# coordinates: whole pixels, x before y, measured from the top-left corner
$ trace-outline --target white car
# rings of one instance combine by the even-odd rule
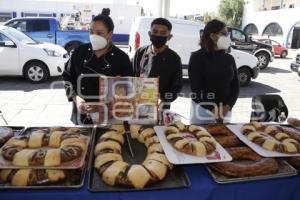
[[[183,76],[186,78],[188,74],[187,68],[190,56],[192,52],[197,50],[200,48],[199,43],[200,38],[199,35],[200,30],[204,29],[205,25],[198,22],[194,22],[185,20],[175,19],[168,19],[172,24],[172,39],[168,42],[168,46],[176,52],[177,52],[181,59],[183,67]],[[231,54],[235,59],[238,70],[240,83],[241,86],[246,86],[251,82],[251,78],[255,79],[258,75],[259,71],[257,58],[255,56],[248,53],[237,50],[232,49]],[[131,27],[130,35],[129,40],[129,57],[132,58],[138,48],[150,44],[150,40],[148,34],[149,29],[150,31],[151,22],[156,18],[152,17],[137,17]]]
[[[57,76],[61,75],[64,69],[64,64],[68,61],[69,57],[67,51],[63,48],[57,45],[52,44],[48,43],[41,43],[36,41],[32,39],[28,36],[21,32],[13,28],[8,27],[0,25],[0,76],[24,76],[28,80],[34,83],[45,81],[51,76]]]

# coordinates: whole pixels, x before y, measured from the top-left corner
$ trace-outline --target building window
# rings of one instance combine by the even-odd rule
[[[263,32],[263,36],[282,36],[283,34],[283,32],[281,26],[277,23],[269,23],[271,24],[267,25]]]
[[[39,17],[53,17],[53,14],[39,13]]]
[[[38,14],[36,13],[24,13],[24,17],[38,17]]]
[[[249,24],[244,28],[244,32],[248,35],[258,35],[258,30],[256,25],[254,24]]]
[[[49,20],[39,19],[41,20],[28,20],[27,23],[27,32],[46,32],[50,31],[50,27]]]
[[[279,10],[280,8],[280,6],[272,6],[271,10]]]
[[[26,30],[27,24],[27,22],[22,20],[14,20],[16,21],[12,21],[5,25],[11,27],[12,27],[20,31],[24,32],[28,31]]]

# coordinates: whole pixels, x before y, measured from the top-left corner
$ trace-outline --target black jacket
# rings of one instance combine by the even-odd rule
[[[165,102],[170,102],[174,101],[177,97],[178,93],[182,90],[182,69],[181,60],[177,53],[167,47],[162,53],[160,53],[153,57],[152,67],[148,78],[154,78],[159,77],[159,85],[160,99]],[[146,46],[140,48],[137,50],[133,60],[132,59],[133,64],[134,76],[140,76],[141,66],[141,61],[142,57],[147,49],[151,46]]]
[[[65,88],[67,96],[69,101],[72,101],[72,97],[77,95],[83,98],[87,102],[97,102],[99,99],[99,85],[98,83],[99,75],[112,76],[133,76],[133,72],[131,64],[128,55],[112,44],[107,53],[99,58],[95,56],[90,43],[82,45],[75,50],[72,55],[66,66],[62,76],[65,82]],[[79,123],[76,106],[73,101],[73,110],[71,119],[75,124]],[[85,120],[86,115],[81,115],[80,120]],[[94,75],[94,77],[85,77],[85,75],[92,76]]]
[[[205,50],[201,49],[192,53],[190,59],[188,69],[190,84],[192,92],[195,94],[194,102],[199,103],[206,103],[204,102],[215,103],[219,105],[223,102],[223,105],[228,105],[232,108],[236,102],[239,94],[239,82],[237,72],[236,64],[234,59],[232,55],[228,54],[223,51],[219,51],[211,53]],[[202,106],[212,111],[213,107],[211,106]]]

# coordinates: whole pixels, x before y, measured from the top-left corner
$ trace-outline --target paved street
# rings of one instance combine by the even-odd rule
[[[27,82],[22,78],[0,77],[0,108],[9,124],[10,125],[40,126],[47,125],[73,125],[70,121],[71,106],[66,98],[61,80],[58,78],[51,79],[49,82],[41,84],[32,84]],[[260,94],[278,94],[282,96],[289,108],[290,116],[300,117],[300,95],[299,91],[300,85],[300,78],[297,74],[290,71],[290,63],[296,52],[291,52],[287,59],[282,59],[278,58],[266,69],[262,71],[257,79],[252,82],[250,86],[241,89],[240,96],[236,105],[234,108],[232,122],[248,122],[250,118],[251,106],[251,100],[252,96]],[[185,96],[177,99],[172,106],[172,110],[189,119],[190,103],[190,99]],[[183,93],[188,94],[189,90],[188,80],[185,83]],[[0,117],[0,126],[5,124]]]
[[[62,83],[59,79],[52,79],[49,82],[41,84],[32,84],[27,82],[21,78],[1,78],[0,85],[0,108],[9,124],[12,125],[28,125],[32,126],[37,125],[72,125],[69,119],[69,117],[71,110],[70,104],[67,102],[64,91]],[[55,88],[51,89],[51,84],[54,84],[58,83]],[[0,120],[0,124],[4,122]]]

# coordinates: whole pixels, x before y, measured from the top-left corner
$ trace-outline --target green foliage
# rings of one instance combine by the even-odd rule
[[[210,21],[214,19],[217,19],[218,18],[215,13],[211,12],[211,13],[206,12],[205,14],[204,12],[203,20],[204,24],[206,24]]]
[[[221,0],[219,7],[219,13],[221,20],[223,20],[227,25],[240,28],[242,24],[243,11],[245,3],[244,0]]]

